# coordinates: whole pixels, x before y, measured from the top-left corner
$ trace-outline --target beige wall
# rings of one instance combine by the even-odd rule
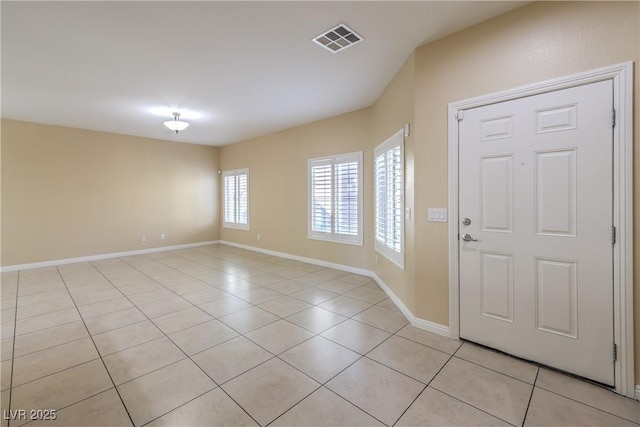
[[[214,240],[219,239],[218,200],[218,148],[7,120],[2,120],[1,136],[2,262],[3,266]],[[147,234],[147,243],[139,241],[142,234]],[[159,234],[166,233],[166,241],[160,241]]]
[[[238,243],[360,268],[370,268],[373,255],[371,238],[372,234],[372,205],[366,202],[372,198],[372,179],[364,179],[364,227],[365,233],[364,246],[355,246],[308,239],[308,198],[307,160],[311,158],[351,152],[364,151],[363,172],[365,177],[372,176],[372,153],[370,149],[370,109],[358,111],[252,140],[221,147],[220,165],[223,171],[249,167],[250,217],[250,231],[221,228],[221,239]],[[256,239],[259,233],[262,240]]]
[[[249,167],[250,183],[250,231],[221,227],[222,240],[375,271],[411,309],[413,301],[413,234],[412,221],[406,224],[407,253],[405,271],[401,270],[381,255],[376,257],[373,244],[373,148],[413,121],[414,67],[414,56],[411,55],[373,107],[254,139],[221,147],[220,162],[222,171]],[[308,158],[363,151],[364,199],[364,246],[357,246],[319,241],[308,238]],[[405,140],[405,150],[407,161],[407,207],[413,207],[413,136]]]
[[[2,121],[2,265],[161,246],[156,235],[165,231],[171,244],[220,239],[375,271],[419,318],[447,326],[449,318],[448,249],[447,224],[426,222],[427,208],[447,206],[447,105],[451,102],[630,60],[640,63],[640,8],[638,2],[536,2],[415,50],[372,107],[289,130],[216,149],[116,135],[7,121]],[[307,158],[355,151],[364,151],[364,246],[351,246],[307,239]],[[412,125],[412,135],[406,140],[407,180],[406,203],[413,211],[413,219],[406,224],[406,266],[403,271],[373,251],[372,157],[374,148],[407,123]],[[224,170],[250,168],[250,231],[219,228],[218,168]],[[640,285],[635,285],[636,382],[640,384]],[[635,70],[635,141],[640,135],[637,111],[640,81]],[[640,174],[634,174],[636,206],[640,192]],[[635,239],[640,238],[640,217],[635,217]],[[635,272],[640,272],[640,252],[636,247]],[[145,233],[151,237],[147,245],[140,244],[139,235]],[[640,150],[635,150],[635,165],[640,161]]]
[[[448,202],[447,182],[447,104],[453,102],[544,80],[631,60],[635,62],[635,141],[639,141],[638,98],[640,83],[638,69],[640,58],[640,10],[638,2],[547,2],[534,3],[418,49],[416,54],[415,133],[415,182],[416,214],[423,216],[429,207],[446,207]],[[448,325],[448,246],[446,225],[418,220],[416,224],[416,269],[414,314],[421,318]],[[635,280],[635,290],[636,382],[640,383],[640,287]],[[635,205],[638,206],[640,191],[640,173],[635,173]],[[640,241],[640,216],[635,215],[635,242]],[[636,278],[640,270],[640,252],[636,244],[635,257]],[[635,150],[635,165],[640,164],[640,150]]]
[[[427,208],[448,206],[447,143],[447,107],[449,103],[544,80],[631,60],[640,63],[639,2],[536,2],[420,48],[411,55],[376,103],[368,110],[327,120],[221,149],[221,163],[225,169],[251,167],[252,232],[221,230],[223,239],[255,246],[374,270],[417,317],[442,325],[449,324],[448,241],[447,224],[426,222]],[[372,206],[371,189],[365,186],[365,247],[359,248],[314,242],[306,239],[306,158],[317,155],[353,151],[354,139],[370,137],[354,145],[365,151],[365,183],[369,182],[371,160],[374,148],[406,123],[411,123],[413,130],[406,142],[407,178],[406,202],[413,210],[413,219],[406,224],[406,265],[403,271],[380,255],[376,258],[371,239]],[[640,383],[640,287],[635,285],[636,377]],[[302,214],[289,217],[285,224],[278,218],[280,202],[293,207]],[[340,133],[341,128],[359,134],[351,138]],[[636,250],[635,270],[640,272],[640,253]],[[260,241],[255,240],[257,233],[274,235]],[[639,174],[635,175],[636,195],[640,194]],[[636,219],[636,240],[640,235],[640,220]],[[636,119],[634,137],[638,140],[639,127]],[[337,142],[327,150],[327,140]],[[640,87],[637,70],[634,85]],[[636,150],[636,165],[640,157],[640,151]],[[638,89],[634,104],[638,105]],[[253,221],[265,221],[254,226]],[[286,155],[293,146],[293,153]]]
[[[422,213],[429,207],[443,207],[447,205],[447,104],[453,102],[543,80],[631,60],[637,61],[640,48],[638,30],[639,14],[637,2],[542,2],[534,3],[417,49],[416,54],[416,159],[416,211]],[[420,256],[416,273],[416,315],[443,324],[448,324],[447,224],[417,222],[416,227],[416,249]]]
[[[415,55],[411,54],[407,60],[379,98],[372,108],[371,121],[372,136],[369,149],[373,154],[373,149],[408,124],[412,127],[414,122],[415,64]],[[414,226],[416,218],[412,216],[413,220],[405,220],[405,267],[403,271],[382,255],[378,255],[373,270],[405,304],[410,310],[414,311],[415,297],[415,239]],[[405,207],[414,211],[414,132],[410,127],[410,136],[405,138]],[[372,179],[371,176],[364,179]],[[369,204],[374,203],[370,199]]]

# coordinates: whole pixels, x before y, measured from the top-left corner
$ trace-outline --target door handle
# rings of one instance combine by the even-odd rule
[[[470,234],[466,234],[466,233],[461,236],[463,241],[468,242],[473,241],[477,241],[477,239],[474,239]]]

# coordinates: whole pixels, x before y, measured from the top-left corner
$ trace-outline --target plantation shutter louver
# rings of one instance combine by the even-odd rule
[[[248,182],[248,169],[239,169],[241,170],[226,171],[223,173],[224,189],[224,226],[230,228],[249,229]]]
[[[336,209],[335,222],[335,233],[354,236],[358,236],[359,212],[358,206],[359,196],[358,187],[359,163],[356,161],[348,161],[344,163],[338,163],[334,165],[334,174],[336,183],[335,188],[335,205]]]
[[[375,249],[400,267],[404,268],[404,173],[403,132],[399,131],[388,140],[375,149],[374,169],[375,201]]]
[[[310,185],[309,194],[309,238],[325,240],[362,245],[362,193],[361,171],[362,167],[362,152],[325,158],[309,159],[309,170]]]
[[[333,216],[333,210],[332,195],[333,191],[332,174],[332,165],[330,160],[316,161],[311,167],[311,180],[312,202],[311,210],[312,214],[311,223],[311,228],[314,233],[331,233],[333,228],[332,220]]]

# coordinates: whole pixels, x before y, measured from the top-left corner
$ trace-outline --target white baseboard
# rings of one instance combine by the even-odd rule
[[[451,338],[450,328],[447,326],[415,317],[412,323],[413,326],[445,337]]]
[[[160,247],[129,251],[94,255],[81,257],[55,260],[40,262],[0,267],[0,272],[5,272],[46,267],[82,262],[86,262],[114,258],[131,256],[175,250],[205,246],[220,243],[220,241],[205,241],[207,242],[202,242],[178,245]]]
[[[308,263],[351,273],[372,277],[413,326],[443,336],[450,337],[450,331],[448,326],[435,323],[416,317],[402,301],[395,294],[391,289],[375,272],[364,269],[281,252],[245,245],[223,240],[219,240],[153,248],[122,252],[95,255],[80,257],[0,267],[0,272],[9,272],[13,271],[46,267],[82,262],[94,261],[114,258],[131,256],[205,246],[216,244],[220,244],[265,254]],[[636,396],[638,396],[638,387],[636,387]]]
[[[284,258],[308,263],[325,267],[362,275],[373,278],[376,282],[399,309],[411,324],[412,326],[440,335],[447,337],[452,337],[448,326],[442,325],[416,317],[409,309],[381,278],[375,272],[368,270],[319,260],[261,248],[225,241],[220,241],[221,244]]]
[[[411,311],[379,276],[373,272],[369,272],[371,277],[372,277],[400,310],[411,324],[412,326],[440,335],[450,338],[451,334],[449,327],[447,326],[432,322],[416,317]]]
[[[304,257],[282,252],[275,251],[227,241],[222,240],[218,243],[225,245],[235,247],[265,254],[275,256],[325,267],[357,274],[364,275],[371,277],[371,272],[368,270],[350,266]]]

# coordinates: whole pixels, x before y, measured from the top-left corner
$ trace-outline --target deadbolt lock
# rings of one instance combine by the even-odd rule
[[[465,226],[469,226],[471,224],[471,220],[469,218],[465,218],[462,220],[462,224]]]

